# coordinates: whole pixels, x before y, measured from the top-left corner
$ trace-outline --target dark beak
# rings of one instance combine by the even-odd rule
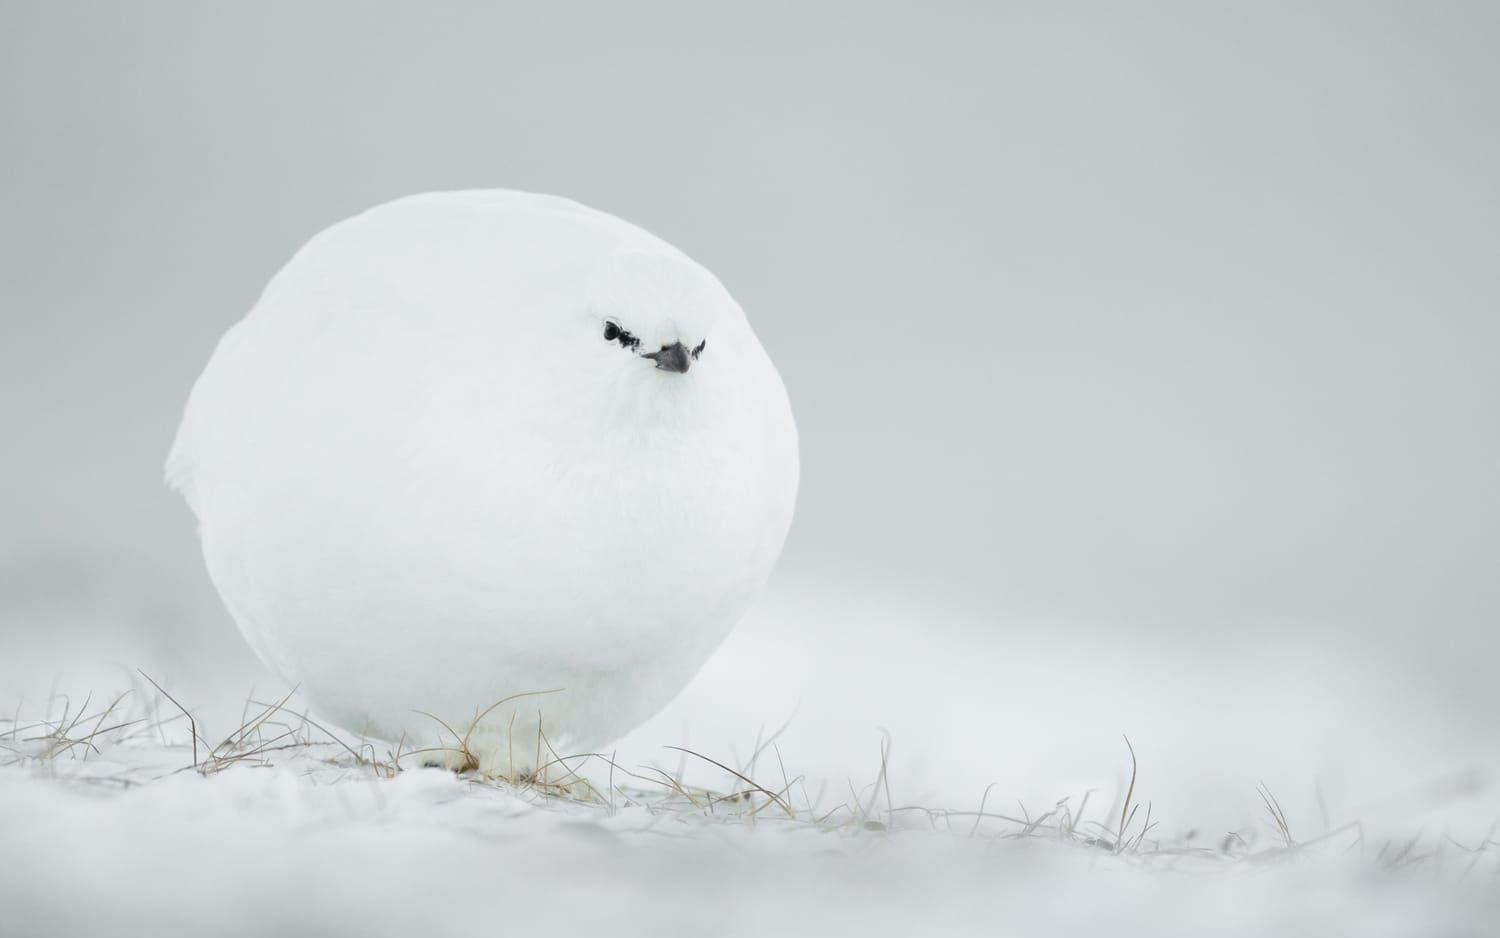
[[[663,346],[660,351],[642,355],[642,357],[655,361],[657,369],[680,373],[688,372],[691,360],[690,352],[679,342],[668,346]]]

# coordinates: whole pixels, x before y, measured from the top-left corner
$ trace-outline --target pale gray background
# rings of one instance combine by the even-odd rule
[[[1117,634],[1212,640],[1258,630],[1295,658],[1308,635],[1363,656],[1372,684],[1422,682],[1458,716],[1491,720],[1500,594],[1500,375],[1500,262],[1500,6],[1493,4],[683,4],[5,3],[0,8],[0,564],[0,649],[42,645],[64,670],[102,644],[201,673],[239,644],[202,575],[188,511],[161,488],[160,469],[182,401],[218,336],[250,307],[263,283],[311,233],[375,202],[426,189],[501,185],[564,194],[637,221],[714,269],[748,310],[791,390],[803,440],[804,491],[781,577],[854,593],[879,585],[921,604],[960,607],[997,636],[1037,620],[1086,620]],[[914,625],[915,644],[963,642],[938,620]]]

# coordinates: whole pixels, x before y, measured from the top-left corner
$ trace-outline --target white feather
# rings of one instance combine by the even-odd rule
[[[204,555],[215,586],[252,647],[286,681],[300,685],[323,713],[348,729],[384,738],[433,739],[438,727],[418,709],[465,729],[477,711],[512,693],[562,690],[520,701],[489,716],[469,743],[499,772],[532,762],[537,719],[555,746],[594,747],[619,737],[657,711],[682,688],[751,604],[775,564],[792,516],[798,476],[796,432],[783,385],[739,307],[712,275],[670,245],[612,216],[557,198],[503,190],[414,195],[373,209],[318,234],[277,274],[249,315],[226,334],[192,392],[166,471],[199,518]],[[637,354],[676,342],[705,349],[685,374],[659,370]],[[641,339],[635,350],[603,338],[609,320]]]

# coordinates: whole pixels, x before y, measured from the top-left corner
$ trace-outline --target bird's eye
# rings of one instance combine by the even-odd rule
[[[632,349],[639,346],[641,340],[612,321],[606,321],[604,328],[603,335],[606,341],[618,342],[624,348]]]
[[[706,347],[706,339],[703,340],[692,350],[691,355],[693,359],[697,359]]]

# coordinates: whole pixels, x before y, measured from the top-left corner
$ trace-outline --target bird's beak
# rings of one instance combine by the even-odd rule
[[[670,345],[663,346],[660,351],[642,355],[642,357],[655,361],[657,369],[680,373],[684,373],[688,371],[691,361],[690,352],[678,341]]]

